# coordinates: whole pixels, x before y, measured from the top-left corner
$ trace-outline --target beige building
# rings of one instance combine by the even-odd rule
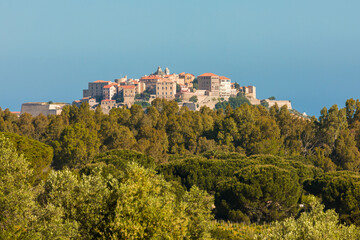
[[[159,98],[169,99],[173,99],[175,98],[176,90],[176,82],[168,80],[161,80],[163,81],[159,81],[156,85],[156,97]]]
[[[179,78],[179,75],[177,74],[173,74],[169,75],[165,75],[163,78],[163,80],[166,80],[173,81],[178,84],[180,85],[184,85],[185,83],[183,78]]]
[[[184,83],[187,87],[192,88],[193,86],[193,81],[195,80],[195,76],[193,74],[182,72],[184,73],[180,73],[179,76],[180,79],[184,79]]]
[[[130,82],[129,85],[134,85],[135,87],[136,94],[140,94],[144,92],[146,89],[146,84],[143,82],[138,81],[140,80],[131,80],[131,84]]]
[[[64,106],[68,105],[70,104],[64,103],[57,103],[37,102],[28,102],[30,103],[26,103],[22,104],[21,110],[21,114],[26,113],[28,113],[32,115],[33,116],[37,116],[41,114],[46,115],[44,116],[53,115],[60,115]]]
[[[156,86],[157,82],[159,82],[162,78],[162,77],[154,75],[149,75],[151,76],[145,76],[140,79],[140,82],[144,83],[146,86],[146,90],[150,92],[151,94],[155,94],[156,92]]]
[[[118,88],[122,90],[122,92],[124,100],[124,104],[131,106],[135,101],[136,87],[133,85],[128,85],[124,86],[121,86]]]
[[[103,100],[102,100],[100,105],[103,112],[103,113],[108,114],[109,114],[110,110],[114,108],[117,108],[118,106],[118,105],[115,100],[105,99]]]
[[[84,89],[83,92],[83,97],[90,97],[94,98],[101,99],[103,95],[103,87],[107,85],[111,84],[111,81],[110,81],[96,80],[98,81],[90,82],[88,84],[88,89]]]
[[[241,91],[244,95],[246,97],[250,99],[256,99],[256,87],[254,86],[246,86],[248,87],[243,86],[245,87],[240,87],[240,93]]]
[[[205,73],[201,75],[200,75],[197,77],[199,90],[206,90],[210,92],[210,95],[215,96],[219,96],[220,86],[220,78],[218,75],[211,73]]]
[[[127,82],[128,79],[126,75],[125,77],[113,80],[115,81],[115,83],[119,84]]]
[[[87,102],[88,103],[90,107],[92,107],[98,104],[99,103],[97,103],[95,98],[85,97],[80,100],[73,101],[73,105],[75,105],[79,107],[80,107],[83,102]]]

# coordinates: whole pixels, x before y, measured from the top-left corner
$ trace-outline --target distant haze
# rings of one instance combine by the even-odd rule
[[[359,98],[360,80],[360,1],[304,0],[300,1],[278,0],[273,1],[263,0],[242,1],[236,0],[217,1],[213,0],[185,0],[181,1],[137,0],[128,1],[110,0],[105,1],[85,0],[64,0],[60,1],[38,0],[2,0],[0,4],[0,107],[16,111],[20,110],[21,102],[51,101],[71,102],[82,97],[82,89],[87,88],[87,82],[98,80],[111,80],[127,75],[132,78],[137,78],[155,71],[157,66],[168,67],[172,73],[188,72],[198,75],[208,71],[228,77],[242,85],[256,85],[258,98],[274,96],[279,100],[288,99],[292,101],[293,108],[311,115],[318,115],[322,107],[337,104],[342,108],[347,98]]]

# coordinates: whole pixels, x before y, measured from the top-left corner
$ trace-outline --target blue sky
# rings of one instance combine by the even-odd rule
[[[82,89],[87,88],[87,82],[98,80],[112,80],[126,75],[136,78],[154,71],[157,66],[169,67],[172,72],[190,72],[196,75],[206,72],[211,72],[228,77],[242,85],[256,85],[259,99],[274,96],[278,99],[290,99],[295,109],[313,115],[318,115],[322,107],[337,104],[342,107],[348,98],[359,98],[360,80],[360,16],[360,1],[304,0],[300,1],[286,0],[225,0],[221,1],[209,0],[176,1],[154,0],[150,1],[134,0],[129,1],[113,0],[64,0],[60,1],[38,0],[0,0],[0,108],[20,111],[21,103],[33,101],[60,101],[71,102],[82,97]]]

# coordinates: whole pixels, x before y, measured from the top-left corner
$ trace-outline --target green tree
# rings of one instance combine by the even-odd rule
[[[39,115],[33,118],[34,134],[34,139],[38,140],[42,140],[44,139],[46,130],[49,123],[49,121],[47,117],[42,114]]]
[[[31,188],[31,184],[29,183],[28,178],[33,172],[29,169],[29,164],[22,155],[19,156],[9,140],[5,139],[3,136],[0,136],[0,239],[15,239],[30,235],[26,232],[31,229],[31,223],[36,220],[36,216],[34,215],[35,205],[35,195]]]
[[[106,147],[108,149],[131,149],[136,144],[136,140],[129,128],[125,126],[115,126],[117,125],[113,126],[104,133],[107,134],[103,137],[105,138],[103,143]]]
[[[211,221],[213,218],[211,212],[213,205],[213,197],[209,195],[206,191],[201,190],[195,186],[190,189],[190,191],[185,193],[184,197],[184,201],[187,205],[185,211],[188,216],[189,216],[188,233],[187,235],[188,239],[210,239],[210,231],[212,226]]]
[[[156,165],[155,164],[155,160],[151,157],[141,153],[131,150],[112,150],[99,154],[94,157],[94,161],[92,162],[105,162],[106,164],[110,164],[115,166],[118,170],[124,171],[128,165],[132,162],[134,162],[145,168],[150,168],[154,169]]]
[[[29,182],[37,184],[42,180],[46,179],[46,178],[49,173],[51,169],[50,165],[51,165],[53,158],[53,149],[49,146],[45,144],[27,137],[22,136],[12,133],[0,133],[0,137],[4,137],[8,139],[8,140],[19,154],[23,154],[29,163],[29,167],[33,170],[31,176],[28,176]]]
[[[100,142],[97,135],[96,131],[88,129],[82,124],[77,123],[76,125],[66,127],[62,133],[59,141],[53,143],[54,151],[54,166],[57,168],[62,168],[66,166],[72,168],[78,168],[88,163],[90,159],[94,156],[99,152]]]
[[[142,108],[146,108],[152,105],[147,102],[142,101],[138,101],[133,104],[135,104],[140,105]]]
[[[31,114],[25,113],[23,115],[22,113],[17,123],[18,127],[21,134],[30,137],[34,137],[35,133],[35,129],[32,123],[32,121],[33,119]]]
[[[340,214],[340,219],[348,224],[353,223],[360,226],[360,192],[359,177],[357,173],[345,172],[329,172],[318,176],[312,180],[308,180],[304,182],[304,189],[310,193],[315,195],[321,197],[322,201],[325,205],[326,209],[333,209]]]
[[[194,103],[198,102],[198,97],[197,96],[193,96],[188,100]]]
[[[110,225],[113,232],[112,239],[180,239],[185,237],[187,230],[188,220],[185,213],[185,205],[176,201],[176,195],[171,190],[171,185],[160,177],[156,176],[152,170],[146,170],[134,164],[129,167],[125,173],[125,177],[119,187],[119,197],[116,205],[114,221]]]
[[[277,222],[257,237],[257,239],[272,240],[270,239],[279,240],[298,240],[309,239],[319,240],[323,239],[334,240],[354,240],[360,238],[360,231],[353,225],[350,226],[339,224],[338,217],[334,210],[328,210],[324,212],[324,206],[319,203],[313,196],[310,196],[309,202],[310,212],[303,212],[298,219],[288,218],[281,222]]]
[[[335,157],[337,163],[342,169],[347,170],[357,171],[358,173],[360,166],[360,154],[358,148],[356,147],[356,143],[354,138],[352,134],[351,134],[349,130],[346,129],[342,131],[341,132],[335,142],[335,147],[334,151]]]
[[[55,171],[50,174],[45,184],[44,189],[40,197],[42,207],[46,209],[53,208],[58,210],[64,222],[71,226],[71,233],[76,234],[83,239],[103,238],[109,226],[110,221],[109,217],[110,213],[109,207],[114,204],[111,200],[112,192],[111,188],[117,186],[117,181],[110,176],[106,178],[102,177],[101,173],[101,169],[95,169],[91,175],[82,175],[80,178],[68,170],[59,171]]]
[[[229,101],[218,102],[215,106],[216,109],[221,109],[221,108],[225,110],[227,105],[229,104],[233,110],[234,109],[238,108],[240,105],[244,104],[246,104],[250,105],[250,101],[245,97],[241,94],[237,94],[239,95],[235,97],[231,97],[227,100]]]
[[[288,170],[269,165],[256,165],[243,168],[237,173],[235,178],[230,179],[221,183],[215,196],[216,214],[218,218],[227,219],[234,221],[245,222],[268,222],[286,217],[297,212],[297,202],[300,196],[300,187],[297,175]]]

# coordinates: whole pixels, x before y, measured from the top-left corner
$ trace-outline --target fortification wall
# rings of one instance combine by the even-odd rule
[[[33,116],[37,116],[41,114],[48,116],[49,114],[49,104],[47,103],[23,103],[21,109],[21,114],[28,113],[32,115]]]
[[[266,99],[265,101],[269,103],[269,107],[271,107],[275,105],[276,104],[277,104],[279,108],[280,108],[285,105],[287,105],[288,110],[289,109],[292,109],[292,106],[290,101],[286,100],[270,100]]]
[[[51,114],[57,115],[61,114],[62,108],[68,104],[63,103],[55,104],[51,104],[44,102],[29,102],[31,103],[26,103],[22,104],[21,110],[21,114],[26,113],[28,113],[32,115],[33,116],[37,116],[41,114],[47,116]]]

